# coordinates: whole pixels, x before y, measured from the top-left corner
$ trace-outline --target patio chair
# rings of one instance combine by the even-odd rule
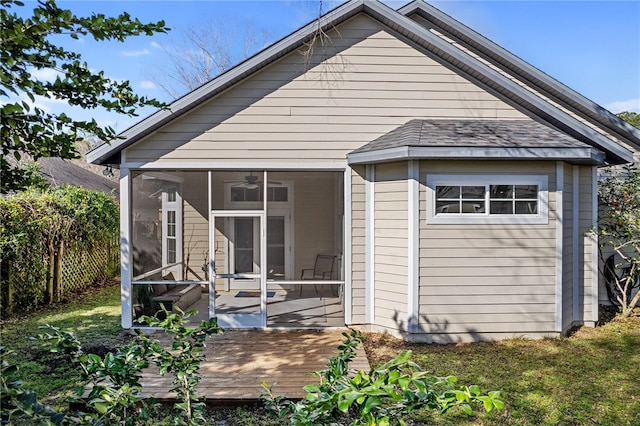
[[[336,256],[333,255],[317,254],[313,268],[302,269],[301,276],[301,280],[332,280]],[[314,288],[317,294],[318,292],[318,284],[314,284]],[[300,287],[300,297],[302,294],[302,290],[303,284]]]

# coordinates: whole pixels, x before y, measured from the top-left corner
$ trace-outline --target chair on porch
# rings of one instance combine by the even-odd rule
[[[336,256],[323,254],[318,254],[316,257],[313,268],[302,269],[300,280],[332,280]],[[314,283],[314,288],[317,294],[318,292],[318,285]],[[300,297],[302,294],[302,290],[303,284],[300,287]]]

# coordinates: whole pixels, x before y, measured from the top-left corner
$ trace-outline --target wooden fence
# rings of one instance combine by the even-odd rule
[[[60,302],[96,283],[115,276],[119,268],[119,246],[116,241],[110,243],[98,245],[90,248],[68,248],[62,245],[57,247],[50,247],[44,258],[46,277],[42,277],[42,287],[34,294],[25,295],[21,293],[23,276],[17,274],[11,263],[4,265],[7,269],[2,287],[2,317],[15,313],[19,309],[27,310],[36,306],[48,303]],[[32,300],[23,300],[28,297]],[[39,274],[36,270],[33,274]]]

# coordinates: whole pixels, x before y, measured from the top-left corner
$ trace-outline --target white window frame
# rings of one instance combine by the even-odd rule
[[[176,243],[176,258],[174,263],[183,261],[183,215],[182,206],[181,185],[177,183],[166,184],[163,188],[162,195],[162,266],[170,265],[169,256],[168,239],[174,239]],[[173,272],[176,280],[181,280],[183,272],[182,264],[173,267],[164,269],[163,273]],[[175,212],[175,236],[169,236],[168,221],[169,211]],[[171,192],[175,192],[175,200],[171,201],[168,196]]]
[[[427,177],[427,224],[548,224],[548,175],[469,175],[431,174]],[[537,207],[537,214],[489,214],[489,189],[491,185],[538,185]],[[485,186],[485,213],[436,213],[436,186]]]

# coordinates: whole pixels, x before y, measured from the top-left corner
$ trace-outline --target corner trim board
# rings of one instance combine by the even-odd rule
[[[132,311],[132,286],[131,229],[131,176],[127,168],[121,168],[120,171],[120,255],[121,269],[121,324],[124,329],[131,329],[133,324]]]
[[[599,244],[597,232],[591,232],[592,250],[592,321],[597,322],[599,318]],[[598,167],[591,167],[592,173],[592,229],[596,231],[598,223]]]
[[[365,215],[366,228],[365,247],[366,257],[365,288],[366,308],[365,321],[370,324],[373,324],[375,320],[375,233],[375,165],[367,165],[365,169],[366,214]]]
[[[408,282],[407,315],[408,333],[415,333],[419,331],[419,162],[412,160],[408,162],[408,177],[407,181],[408,199],[408,240],[407,244],[408,268]]]
[[[579,222],[580,218],[579,203],[579,167],[573,164],[572,169],[572,287],[573,321],[580,321],[580,270],[579,253]]]
[[[555,331],[562,334],[562,310],[563,306],[562,302],[563,284],[563,214],[564,168],[564,164],[561,160],[556,163],[556,272],[555,317]]]

